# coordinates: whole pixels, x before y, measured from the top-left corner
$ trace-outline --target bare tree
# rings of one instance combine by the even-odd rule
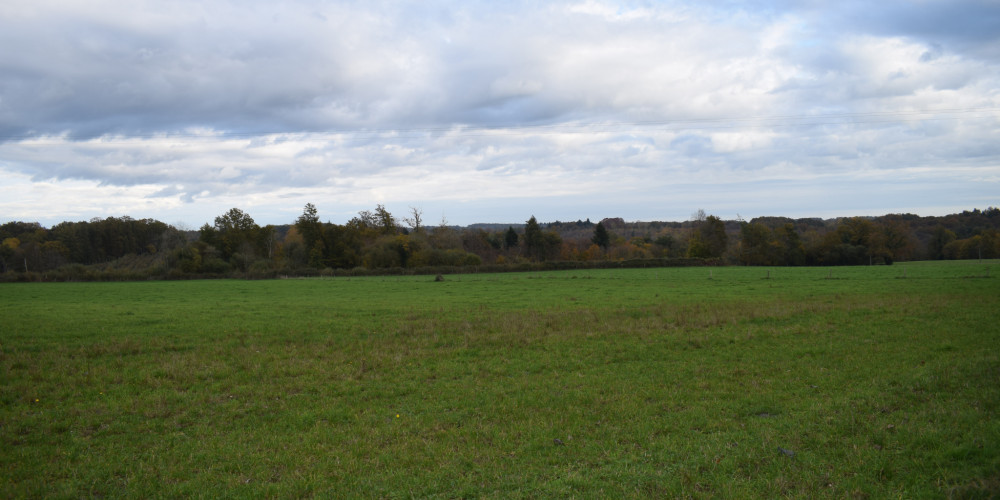
[[[418,232],[422,230],[422,210],[418,208],[414,207],[410,207],[411,217],[404,217],[403,220],[414,232]]]

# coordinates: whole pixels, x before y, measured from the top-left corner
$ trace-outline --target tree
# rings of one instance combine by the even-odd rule
[[[607,231],[603,224],[604,223],[599,222],[595,227],[593,236],[591,241],[595,244],[602,248],[606,251],[610,244],[610,236]]]
[[[347,224],[354,226],[363,231],[377,228],[378,224],[378,220],[374,212],[367,210],[359,211],[358,215],[350,220]]]
[[[397,228],[397,224],[395,219],[389,211],[385,209],[384,205],[378,203],[375,212],[376,223],[380,231],[384,234],[392,234],[396,232]]]
[[[259,240],[266,251],[268,261],[269,260],[273,260],[275,256],[275,251],[278,245],[276,228],[272,225],[267,225],[259,229]]]
[[[215,218],[214,226],[210,228],[203,227],[202,232],[203,236],[210,234],[208,244],[218,244],[224,258],[240,264],[243,270],[247,270],[249,264],[259,246],[259,227],[248,214],[237,208],[232,208],[226,213]]]
[[[884,250],[887,259],[896,260],[910,260],[913,256],[915,245],[912,238],[911,229],[903,219],[897,216],[889,216],[882,219],[877,237],[880,242],[878,246]]]
[[[3,273],[7,272],[9,263],[12,263],[15,255],[20,245],[20,240],[15,237],[10,237],[4,239],[0,245],[0,273]]]
[[[47,241],[40,246],[42,265],[42,270],[53,269],[57,268],[67,262],[67,258],[69,254],[69,250],[62,242],[55,240]]]
[[[495,261],[502,244],[499,234],[486,231],[482,229],[467,229],[461,233],[462,248],[465,252],[478,255],[483,260],[490,262]]]
[[[805,248],[797,231],[793,223],[787,223],[775,230],[775,237],[782,250],[783,265],[794,266],[804,265],[806,262],[806,255]]]
[[[338,268],[350,268],[355,267],[360,264],[359,257],[363,243],[361,234],[349,226],[343,226],[335,224],[327,224],[324,229],[324,241],[328,243],[327,253],[328,257],[327,266]]]
[[[778,246],[773,233],[771,229],[765,225],[758,222],[741,223],[740,238],[740,261],[747,265],[775,265],[779,259],[776,257]]]
[[[239,233],[245,233],[254,230],[257,226],[253,219],[248,214],[237,208],[233,208],[224,214],[215,218],[214,223],[214,228],[221,233],[232,231]]]
[[[817,242],[809,248],[816,263],[824,265],[860,265],[873,263],[876,256],[882,257],[882,253],[877,246],[875,235],[875,226],[872,221],[863,217],[853,217],[840,220],[835,229],[819,237]]]
[[[701,220],[696,221],[695,229],[689,242],[688,257],[697,258],[720,258],[725,251],[728,240],[725,230],[725,225],[722,220],[712,214]],[[701,217],[705,213],[700,210],[696,217]]]
[[[325,257],[325,250],[326,246],[323,237],[323,228],[318,216],[318,212],[315,206],[311,203],[307,203],[302,214],[296,220],[295,226],[302,238],[304,247],[308,257],[308,264],[312,267],[323,267],[323,261]]]
[[[423,228],[422,223],[422,210],[414,207],[410,207],[411,212],[411,217],[407,217],[402,220],[412,229],[414,233],[420,232]]]
[[[930,259],[938,260],[945,258],[944,251],[946,246],[956,240],[956,234],[942,225],[938,225],[933,231],[928,247],[928,251]]]
[[[510,225],[504,234],[504,248],[509,250],[510,249],[518,246],[519,241],[519,237],[517,233]]]
[[[542,261],[559,256],[562,243],[562,238],[554,231],[543,231],[533,215],[526,223],[523,239],[524,243],[524,250],[527,257]]]
[[[982,239],[982,245],[979,252],[978,257],[979,258],[995,259],[1000,257],[1000,231],[994,230],[987,230],[981,235]]]
[[[523,239],[525,244],[525,250],[529,257],[538,257],[544,244],[542,231],[534,215],[529,219],[526,223]]]
[[[286,265],[290,265],[292,268],[307,265],[309,260],[308,249],[305,245],[305,241],[300,232],[297,225],[293,225],[286,233],[281,246],[281,253],[286,260]]]
[[[680,249],[678,243],[672,234],[668,232],[666,232],[656,237],[653,241],[659,255],[663,257],[675,257],[679,256]]]
[[[540,254],[541,261],[556,257],[560,254],[560,250],[562,246],[562,238],[554,231],[543,231],[543,243]]]
[[[316,207],[312,203],[307,203],[304,208],[303,212],[296,220],[295,225],[302,236],[307,247],[311,247],[317,241],[321,239],[322,233],[322,228]]]
[[[873,247],[873,238],[876,229],[874,223],[869,219],[862,217],[851,217],[841,221],[837,228],[837,232],[841,234],[841,241],[852,245],[861,246],[870,249]]]

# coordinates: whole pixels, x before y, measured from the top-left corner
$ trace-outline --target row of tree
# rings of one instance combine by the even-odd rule
[[[0,276],[4,279],[113,279],[170,278],[205,276],[250,276],[303,275],[348,270],[355,273],[381,269],[510,268],[541,262],[605,263],[610,262],[651,262],[722,263],[767,266],[887,264],[900,260],[1000,258],[1000,208],[968,211],[943,217],[922,217],[908,214],[826,220],[773,217],[726,221],[700,210],[687,222],[626,222],[620,218],[540,224],[533,216],[523,224],[426,227],[419,208],[399,218],[380,205],[341,224],[321,221],[317,208],[309,203],[292,225],[260,226],[245,212],[235,207],[196,231],[184,231],[155,220],[124,217],[62,223],[47,229],[36,223],[12,222],[0,226]]]

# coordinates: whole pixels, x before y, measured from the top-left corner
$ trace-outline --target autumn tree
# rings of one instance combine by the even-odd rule
[[[0,273],[4,273],[8,271],[8,267],[14,260],[16,254],[17,254],[21,241],[15,237],[7,237],[0,244]]]
[[[806,264],[806,252],[805,247],[793,223],[786,223],[774,231],[775,239],[781,253],[781,264],[788,266],[800,266]]]
[[[771,229],[762,223],[757,222],[745,223],[741,223],[740,235],[740,253],[739,258],[742,264],[755,266],[774,265],[780,260],[778,256],[779,250],[775,236]]]
[[[483,260],[490,262],[495,261],[499,251],[502,247],[501,235],[493,232],[488,232],[482,229],[467,229],[461,234],[462,247],[465,252],[477,255]]]
[[[701,220],[696,220],[694,230],[689,240],[688,257],[697,258],[718,258],[722,256],[726,249],[728,237],[725,231],[725,225],[723,221],[714,215],[710,215]],[[704,211],[700,210],[696,218],[700,218],[704,215]]]
[[[901,218],[894,216],[890,216],[882,219],[882,221],[877,225],[875,239],[877,243],[875,246],[881,251],[886,262],[890,262],[894,260],[909,260],[912,258],[915,246],[911,235],[911,231],[907,224]]]
[[[956,234],[942,225],[938,225],[934,229],[930,240],[928,244],[928,251],[930,259],[936,260],[945,258],[944,250],[946,246],[956,240]]]
[[[881,257],[885,254],[878,246],[875,224],[869,219],[864,217],[853,217],[840,220],[835,229],[821,236],[815,246],[810,248],[817,263],[825,265],[859,265],[873,263],[876,257]]]
[[[281,253],[283,260],[283,264],[287,265],[294,269],[308,264],[309,258],[308,251],[303,237],[297,225],[292,225],[286,233],[282,241],[281,248]]]
[[[384,234],[392,234],[396,232],[398,225],[395,218],[382,204],[378,204],[375,210],[375,218],[376,224],[381,232]]]

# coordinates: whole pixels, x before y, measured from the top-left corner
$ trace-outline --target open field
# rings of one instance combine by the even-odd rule
[[[0,284],[0,489],[1,497],[274,497],[307,496],[536,498],[541,497],[988,497],[1000,494],[1000,278],[1000,261],[950,261],[847,268],[704,268],[607,270],[448,276],[441,283],[428,276],[306,280]]]

